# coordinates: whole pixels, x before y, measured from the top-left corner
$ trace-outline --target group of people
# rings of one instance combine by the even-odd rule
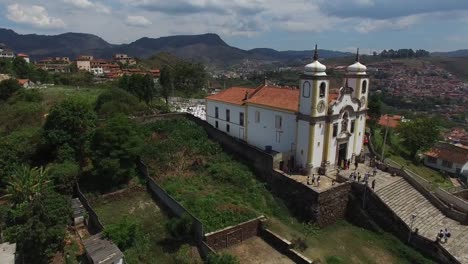
[[[340,164],[342,169],[346,170],[350,169],[351,163],[352,162],[348,159],[349,160],[342,160]],[[355,166],[355,170],[357,170],[359,164],[357,160],[356,160],[354,164]]]
[[[353,171],[355,172],[351,172],[349,176],[349,179],[353,181],[361,182],[361,180],[362,176],[361,176],[360,172]],[[366,184],[367,186],[369,179],[369,178],[371,175],[371,173],[370,172],[366,172],[363,177],[362,182]],[[375,177],[377,173],[377,168],[375,167],[374,166],[372,176],[374,176]],[[371,183],[372,189],[376,188],[375,187],[375,179],[373,179]]]
[[[440,242],[447,243],[448,238],[450,238],[451,234],[447,229],[446,227],[445,230],[440,230],[438,234],[437,233],[436,242]]]
[[[315,174],[313,174],[309,182],[309,178],[308,177],[307,184],[309,185],[313,185],[314,187],[315,183],[317,187],[320,186],[321,177],[319,174],[317,178],[316,179]]]

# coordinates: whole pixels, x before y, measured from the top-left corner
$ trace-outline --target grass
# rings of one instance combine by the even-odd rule
[[[145,126],[148,137],[143,157],[149,166],[153,178],[171,195],[203,222],[206,232],[213,231],[227,226],[236,224],[259,215],[264,215],[269,219],[268,228],[290,240],[304,239],[308,247],[303,253],[307,257],[326,263],[328,257],[334,263],[412,263],[412,256],[425,260],[416,252],[408,248],[393,236],[386,234],[378,234],[353,226],[345,221],[323,229],[319,229],[314,225],[300,222],[291,215],[283,201],[273,196],[246,166],[224,153],[219,146],[208,139],[206,134],[201,127],[185,119],[162,120]]]
[[[388,137],[386,146],[385,147],[385,157],[394,161],[403,166],[407,169],[419,175],[430,182],[436,186],[443,188],[449,188],[453,186],[449,178],[448,178],[443,175],[438,171],[425,166],[422,164],[416,164],[407,158],[404,158],[408,156],[407,152],[404,148],[403,144],[397,134],[392,132],[390,137]],[[377,152],[381,153],[383,141],[383,137],[385,137],[381,135],[385,132],[380,129],[375,129],[372,139]]]
[[[118,223],[125,217],[136,222],[140,228],[136,236],[135,241],[133,246],[124,251],[126,263],[155,263],[155,259],[159,263],[177,264],[182,263],[201,263],[201,260],[195,248],[187,243],[179,241],[173,240],[167,232],[165,226],[170,219],[154,202],[148,193],[143,189],[134,189],[131,191],[126,191],[121,194],[104,198],[100,197],[93,200],[92,205],[98,215],[104,226]]]
[[[308,246],[305,250],[301,253],[319,263],[405,263],[432,263],[418,252],[408,247],[395,237],[388,233],[377,233],[353,225],[345,221],[341,221],[336,224],[322,229],[316,229],[312,232],[293,226],[280,223],[270,223],[269,228],[290,241],[302,237]]]
[[[106,90],[104,88],[84,87],[80,87],[56,85],[57,86],[51,86],[47,88],[40,89],[44,96],[44,100],[46,108],[49,109],[55,103],[71,97],[79,99],[89,103],[90,104],[95,104],[97,97]]]

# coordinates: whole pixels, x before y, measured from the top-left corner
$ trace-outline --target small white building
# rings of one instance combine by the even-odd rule
[[[444,171],[453,175],[459,176],[462,181],[467,182],[468,176],[468,147],[461,145],[452,144],[444,142],[439,142],[432,148],[428,152],[424,153],[424,164],[429,167],[439,170]]]
[[[96,65],[97,66],[92,66],[90,70],[91,73],[96,76],[100,76],[104,75],[104,70],[102,66]]]
[[[289,159],[287,163],[296,168],[304,170],[309,174],[328,170],[347,161],[352,161],[362,153],[366,119],[369,77],[366,72],[366,67],[359,62],[359,54],[357,54],[355,63],[348,67],[344,86],[340,88],[338,94],[332,94],[329,90],[329,78],[326,73],[326,67],[318,61],[318,54],[316,49],[313,62],[305,66],[300,82],[300,89],[285,87],[276,87],[265,84],[255,89],[242,87],[232,87],[219,93],[206,97],[206,121],[216,128],[232,136],[259,148],[279,152]]]

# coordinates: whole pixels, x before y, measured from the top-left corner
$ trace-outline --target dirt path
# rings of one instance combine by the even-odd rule
[[[228,248],[223,250],[222,251],[236,256],[240,261],[241,264],[293,264],[294,262],[290,259],[277,251],[259,237],[253,237],[241,243]]]

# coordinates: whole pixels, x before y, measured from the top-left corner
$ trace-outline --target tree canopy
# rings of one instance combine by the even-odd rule
[[[46,141],[57,153],[61,147],[69,147],[74,150],[77,160],[82,160],[84,157],[85,145],[85,141],[89,134],[95,126],[96,116],[90,105],[82,101],[74,99],[67,99],[54,105],[51,110],[44,125],[44,137]]]
[[[427,149],[433,145],[437,140],[440,136],[440,132],[437,123],[434,119],[430,118],[418,118],[407,122],[402,122],[397,129],[406,147],[410,152],[411,157],[415,157],[418,151],[422,151]]]
[[[94,173],[97,180],[103,187],[109,188],[109,186],[114,187],[127,182],[135,173],[137,159],[143,144],[143,142],[136,126],[126,117],[121,114],[110,119],[101,127],[95,130],[91,140],[91,156],[94,167]]]
[[[6,100],[11,97],[14,93],[21,89],[21,87],[16,79],[8,79],[0,82],[0,100]]]

